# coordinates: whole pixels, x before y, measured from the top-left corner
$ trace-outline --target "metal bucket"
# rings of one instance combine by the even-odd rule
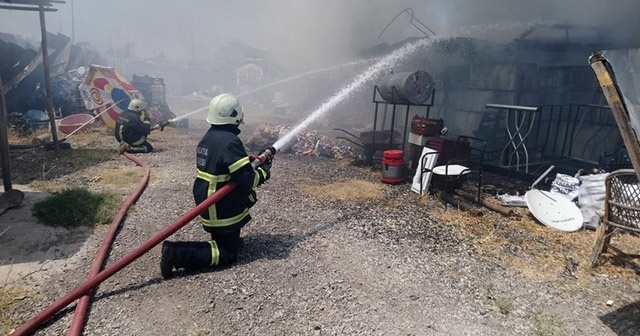
[[[400,73],[392,74],[384,80],[384,83],[378,86],[380,94],[385,101],[392,104],[412,104],[417,105],[422,104],[430,98],[434,87],[433,78],[427,72],[419,70],[414,72]]]

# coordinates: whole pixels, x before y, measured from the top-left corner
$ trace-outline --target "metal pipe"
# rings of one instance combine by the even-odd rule
[[[559,105],[560,110],[558,116],[557,123],[555,123],[555,134],[553,140],[552,154],[553,154],[554,158],[557,152],[557,143],[559,135],[562,117],[564,110],[564,105]],[[561,156],[561,152],[559,156]]]
[[[396,104],[393,104],[392,113],[391,126],[390,130],[389,149],[394,148],[394,142],[393,144],[394,136],[395,123],[396,115]]]
[[[0,73],[0,139],[0,156],[2,171],[2,175],[4,190],[6,192],[12,190],[12,186],[10,166],[10,162],[8,140],[7,115],[4,91],[1,77]]]
[[[407,105],[406,108],[406,112],[404,126],[403,141],[402,146],[402,150],[404,153],[405,148],[405,144],[407,141],[407,133],[410,108],[410,105]]]
[[[61,141],[65,140],[83,128],[83,127],[92,122],[106,112],[115,106],[116,106],[121,102],[125,100],[123,99],[113,104],[109,107],[95,116],[91,119],[83,124],[72,132],[65,136]],[[133,159],[131,160],[135,162]]]
[[[532,189],[541,181],[556,167],[553,165],[551,165],[539,178],[535,180],[531,186],[531,190]]]
[[[522,106],[514,105],[494,104],[490,103],[485,105],[487,109],[488,108],[502,109],[513,110],[517,110],[533,112],[537,111],[540,107]]]
[[[0,9],[16,10],[23,11],[39,11],[41,10],[37,7],[18,6],[8,5],[0,5]],[[55,12],[58,10],[55,8],[45,8],[41,11],[48,12]]]
[[[127,200],[123,203],[108,229],[96,255],[88,276],[89,279],[96,276],[101,270],[108,255],[109,250],[122,221],[126,215],[129,209],[136,201],[143,192],[148,184],[150,173],[150,168],[144,161],[134,156],[125,153],[124,156],[144,169],[144,175],[136,190],[129,196]],[[98,286],[89,291],[83,296],[79,300],[75,310],[68,334],[71,336],[80,335],[84,326],[84,322],[89,306]]]
[[[568,105],[569,108],[566,120],[565,130],[564,132],[562,146],[560,155],[561,157],[570,156],[567,154],[565,154],[565,151],[569,137],[570,127],[572,123],[573,110],[573,105],[569,104],[571,105]]]
[[[119,271],[163,241],[188,223],[231,191],[236,186],[236,182],[232,181],[211,195],[201,203],[186,213],[173,223],[148,240],[139,247],[104,270],[95,276],[90,278],[70,292],[50,305],[35,316],[30,319],[9,335],[15,336],[30,335],[37,330],[39,326],[75,300],[84,295],[108,278]]]

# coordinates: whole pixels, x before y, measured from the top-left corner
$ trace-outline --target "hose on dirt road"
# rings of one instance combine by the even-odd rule
[[[133,205],[144,191],[148,183],[150,174],[150,168],[146,163],[137,157],[125,153],[122,155],[144,169],[144,174],[137,188],[120,207],[118,212],[110,225],[100,246],[88,275],[89,279],[95,276],[101,271],[109,252],[117,231],[131,206]],[[92,299],[97,289],[93,288],[80,298],[76,306],[68,334],[70,336],[79,336],[82,332],[84,326],[84,322]]]
[[[226,195],[236,186],[235,182],[231,181],[211,195],[201,203],[180,217],[173,223],[166,227],[160,232],[148,240],[140,246],[102,271],[93,276],[89,277],[86,281],[47,307],[35,316],[28,320],[11,334],[11,336],[21,336],[33,334],[46,321],[77,299],[90,293],[99,284],[128,265],[141,256],[166,239],[199,215]]]
[[[68,335],[81,332],[88,305],[95,288],[102,282],[125,267],[163,241],[184,226],[229,193],[238,184],[232,180],[179,218],[140,246],[102,271],[99,271],[103,264],[111,242],[102,244],[98,255],[91,269],[89,277],[86,281],[64,296],[51,304],[38,314],[27,321],[10,335],[15,336],[30,335],[37,330],[40,325],[78,298],[83,297],[82,304],[78,304],[76,311],[80,317],[74,318]],[[126,157],[145,168],[145,177],[136,191],[121,208],[119,212],[124,216],[128,208],[139,196],[138,191],[142,192],[148,183],[148,167],[143,161],[124,153]],[[253,169],[272,160],[277,151],[275,145],[265,149],[255,157],[251,157],[251,165]],[[107,236],[111,241],[121,220],[116,216]]]

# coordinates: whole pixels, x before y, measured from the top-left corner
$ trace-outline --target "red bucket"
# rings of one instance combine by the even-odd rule
[[[406,168],[404,158],[404,152],[400,150],[388,150],[383,152],[382,167],[382,176],[381,180],[383,183],[396,184],[404,182],[406,179]]]

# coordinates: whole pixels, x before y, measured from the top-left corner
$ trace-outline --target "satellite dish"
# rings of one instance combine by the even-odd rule
[[[77,73],[82,76],[83,75],[86,73],[87,69],[85,67],[81,66],[77,69]]]
[[[550,192],[533,189],[525,193],[525,199],[528,209],[536,219],[546,226],[563,231],[572,232],[581,229],[583,225],[583,215],[579,208],[571,201],[563,197]]]

